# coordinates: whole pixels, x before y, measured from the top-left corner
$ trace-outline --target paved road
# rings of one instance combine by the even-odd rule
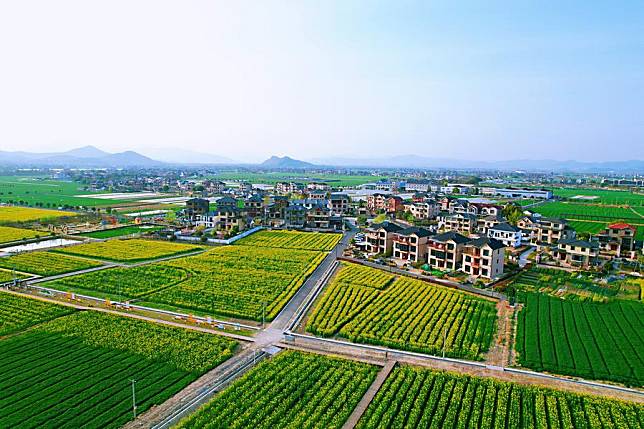
[[[528,260],[529,255],[535,251],[535,248],[531,246],[526,250],[520,254],[519,259],[519,267],[522,268],[526,266],[529,262],[529,258]]]

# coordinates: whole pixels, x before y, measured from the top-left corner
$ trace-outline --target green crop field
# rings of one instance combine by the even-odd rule
[[[38,251],[33,252],[18,254],[7,257],[0,257],[0,267],[43,276],[48,276],[60,274],[101,266],[101,262],[59,254],[52,252]]]
[[[594,379],[615,381],[636,386],[644,386],[644,305],[640,302],[618,300],[604,304],[571,302],[541,294],[528,292],[520,294],[520,300],[525,302],[525,308],[519,313],[516,346],[518,354],[518,362],[523,366],[537,370]]]
[[[628,205],[636,207],[640,207],[644,206],[644,194],[638,194],[628,191],[598,189],[576,188],[555,188],[553,191],[554,195],[566,199],[573,201],[576,201],[610,205]],[[593,199],[575,199],[576,196],[593,197],[598,197]]]
[[[201,247],[192,245],[172,242],[137,239],[130,239],[124,240],[117,239],[101,242],[95,242],[53,250],[61,253],[110,261],[125,262],[134,262],[150,260],[193,252],[201,249]]]
[[[238,428],[341,428],[375,378],[378,369],[374,366],[336,358],[290,351],[285,351],[275,357],[261,363],[218,395],[193,415],[182,421],[177,427],[182,429],[221,428],[233,429]]]
[[[0,223],[4,224],[8,223],[12,223],[36,221],[45,221],[57,218],[64,218],[78,216],[74,212],[36,208],[9,206],[2,206],[0,209]]]
[[[116,300],[138,298],[179,283],[186,280],[190,275],[186,270],[158,264],[152,264],[128,268],[116,267],[63,278],[44,283],[45,287],[95,296],[106,297]]]
[[[609,222],[584,221],[572,220],[567,223],[578,233],[582,233],[587,232],[591,234],[596,234],[600,232],[606,228]]]
[[[236,242],[236,245],[245,245],[267,247],[297,249],[308,250],[331,251],[341,238],[343,234],[335,233],[303,232],[287,230],[272,230],[270,231],[262,231],[256,232]]]
[[[15,273],[11,270],[8,270],[0,269],[0,283],[10,282],[14,280],[14,278],[21,279],[29,277],[25,275],[20,273]]]
[[[80,234],[82,236],[100,239],[104,239],[142,233],[148,233],[160,230],[162,227],[155,226],[155,227],[135,225],[131,225],[122,227],[99,230],[86,233]]]
[[[31,326],[51,320],[64,315],[69,314],[73,311],[69,308],[33,299],[27,299],[8,293],[0,293],[0,340],[6,335],[21,331]]]
[[[303,183],[316,182],[325,183],[333,187],[342,187],[357,186],[366,183],[374,182],[386,178],[367,175],[351,175],[329,174],[303,173],[275,172],[260,173],[248,172],[221,172],[211,178],[218,180],[231,180],[246,181],[256,183],[274,184],[278,182],[298,182]]]
[[[65,206],[86,206],[90,207],[99,206],[108,206],[124,202],[124,200],[119,200],[101,199],[85,197],[79,197],[76,195],[87,195],[93,193],[84,190],[81,184],[72,182],[55,180],[34,176],[0,176],[0,202],[5,203],[21,203],[31,205],[42,204],[43,207],[54,208]]]
[[[132,401],[131,380],[136,380],[137,409],[141,414],[154,405],[162,403],[208,370],[230,357],[237,344],[223,337],[155,324],[129,318],[90,312],[76,312],[41,324],[31,329],[0,340],[0,427],[50,427],[63,428],[94,427],[117,428],[132,419]],[[34,300],[25,299],[25,306],[32,308]]]
[[[180,258],[170,261],[129,268],[113,268],[69,277],[45,283],[46,287],[120,300],[139,298],[141,304],[207,315],[238,318],[260,321],[264,312],[265,320],[272,320],[326,255],[320,252],[290,249],[254,247],[248,246],[223,246],[215,248],[199,255]]]
[[[367,409],[357,425],[357,429],[386,428],[462,428],[485,429],[524,428],[629,428],[636,429],[644,426],[644,416],[641,405],[591,396],[574,394],[555,390],[499,381],[489,378],[483,378],[404,366],[399,366],[393,370]]]
[[[355,342],[372,344],[432,354],[442,353],[444,343],[446,356],[459,357],[478,360],[489,348],[496,329],[497,317],[495,303],[469,294],[405,277],[400,277],[392,281],[392,276],[382,271],[353,264],[344,264],[315,307],[307,325],[307,330],[315,335],[330,336],[337,335]]]

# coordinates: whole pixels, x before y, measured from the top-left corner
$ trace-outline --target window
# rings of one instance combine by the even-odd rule
[[[484,249],[482,252],[483,256],[489,256],[490,254],[490,253],[489,249]]]

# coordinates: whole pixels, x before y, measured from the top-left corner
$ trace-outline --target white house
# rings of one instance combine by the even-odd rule
[[[522,231],[518,227],[511,225],[507,223],[500,223],[488,228],[487,233],[488,237],[493,238],[503,243],[504,246],[516,248],[521,246],[522,235]]]

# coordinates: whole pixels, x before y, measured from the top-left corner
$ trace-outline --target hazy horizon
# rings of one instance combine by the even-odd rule
[[[486,161],[528,159],[603,161],[644,159],[644,33],[644,5],[634,2],[602,5],[580,2],[521,5],[515,3],[465,2],[457,7],[435,2],[196,2],[35,2],[5,2],[0,7],[0,119],[0,150],[55,152],[91,145],[110,152],[132,150],[146,154],[165,148],[211,154],[251,163],[276,155],[305,160],[324,158],[373,158],[412,154],[433,158]]]

